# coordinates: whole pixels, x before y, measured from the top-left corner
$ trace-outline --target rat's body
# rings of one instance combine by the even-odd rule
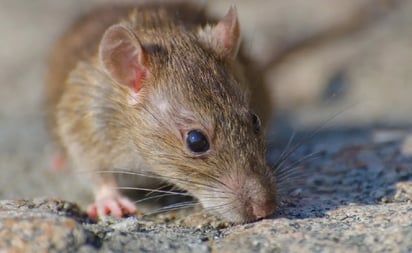
[[[51,126],[58,141],[69,158],[77,169],[94,171],[92,184],[97,202],[90,208],[89,213],[93,217],[109,214],[117,216],[134,211],[134,205],[119,193],[114,175],[98,171],[132,170],[140,174],[154,175],[191,193],[209,211],[229,221],[244,222],[264,217],[273,213],[276,205],[275,179],[272,171],[266,166],[264,140],[259,130],[259,121],[250,108],[249,96],[243,77],[239,74],[236,59],[239,43],[239,27],[235,10],[231,9],[223,19],[216,24],[207,25],[203,13],[182,5],[108,9],[89,15],[74,26],[62,39],[53,53],[48,78],[48,98]],[[136,184],[142,187],[153,182],[153,177],[141,177]]]

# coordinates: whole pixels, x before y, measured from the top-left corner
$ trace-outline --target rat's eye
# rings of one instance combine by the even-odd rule
[[[261,122],[259,118],[255,113],[251,113],[253,128],[254,126],[254,131],[256,134],[260,132],[261,126]]]
[[[187,135],[186,143],[189,150],[195,153],[203,153],[207,151],[208,151],[210,146],[207,137],[199,130],[191,130]]]

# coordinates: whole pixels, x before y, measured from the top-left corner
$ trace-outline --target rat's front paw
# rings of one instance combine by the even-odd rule
[[[133,202],[131,202],[128,198],[121,196],[114,196],[112,197],[107,197],[96,201],[88,207],[87,212],[90,219],[97,220],[97,219],[105,216],[122,217],[128,214],[132,214],[132,213],[136,212],[136,207]]]

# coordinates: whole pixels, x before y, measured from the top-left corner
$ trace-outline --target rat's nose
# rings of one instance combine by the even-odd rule
[[[242,189],[243,191],[243,198],[246,209],[245,210],[247,216],[254,220],[260,219],[268,216],[274,213],[276,208],[276,192],[274,183],[270,179],[268,180],[264,177],[259,175],[255,177],[250,177],[245,182]]]
[[[236,171],[236,174],[228,174],[228,176],[223,177],[222,180],[225,186],[224,190],[230,189],[230,193],[222,192],[228,194],[228,196],[223,195],[228,203],[227,205],[236,213],[230,215],[226,215],[227,211],[221,214],[224,218],[237,223],[254,221],[268,216],[274,213],[276,209],[276,186],[273,179],[269,177],[266,177],[260,174],[244,173],[240,173],[243,171]],[[242,172],[248,172],[247,170]]]
[[[268,216],[274,213],[276,205],[274,200],[272,201],[267,201],[263,203],[252,203],[252,212],[255,217],[255,219],[260,219]]]

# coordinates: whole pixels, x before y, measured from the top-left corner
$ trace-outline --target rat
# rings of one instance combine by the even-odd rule
[[[88,215],[94,219],[108,215],[119,217],[135,212],[136,208],[133,202],[119,191],[118,183],[113,173],[98,173],[106,171],[121,171],[125,168],[136,173],[136,184],[140,187],[152,187],[159,181],[164,181],[186,191],[199,201],[205,210],[228,222],[241,223],[257,220],[273,214],[276,209],[276,181],[273,171],[267,164],[264,131],[259,118],[251,106],[251,93],[253,82],[248,81],[239,60],[240,28],[236,7],[230,7],[225,16],[217,21],[211,19],[200,10],[186,4],[153,4],[145,5],[102,8],[82,17],[62,36],[52,51],[47,79],[47,107],[51,132],[64,154],[76,169],[92,172],[89,180],[96,201],[88,207]]]

